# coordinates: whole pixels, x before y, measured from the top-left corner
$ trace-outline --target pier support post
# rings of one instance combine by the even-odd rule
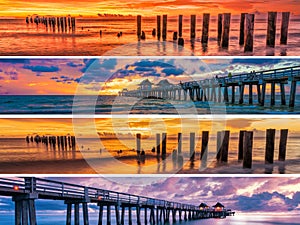
[[[287,44],[288,28],[289,24],[290,12],[282,12],[281,27],[281,31],[280,44],[284,44],[285,45]]]
[[[249,104],[252,105],[253,103],[253,88],[252,84],[249,84]]]
[[[160,135],[158,132],[156,135],[156,152],[158,156],[160,153],[160,144],[161,146],[160,141]]]
[[[290,96],[289,103],[289,107],[294,107],[295,105],[295,101],[296,89],[297,81],[293,79],[291,83]]]
[[[206,13],[204,13],[203,16],[203,21],[202,32],[202,36],[201,40],[202,44],[206,44],[208,43],[209,29],[210,14]]]
[[[161,16],[159,15],[157,15],[157,39],[159,40],[161,36]]]
[[[244,98],[244,84],[243,84],[239,86],[239,104],[243,104]]]
[[[137,224],[137,225],[141,225],[141,221],[140,212],[140,208],[138,205],[136,208]]]
[[[223,14],[218,14],[218,26],[217,30],[218,34],[217,35],[217,40],[219,46],[221,42],[222,33],[223,23],[222,25],[223,21]]]
[[[266,144],[265,159],[265,163],[268,164],[273,164],[274,156],[274,152],[275,136],[275,129],[267,129],[266,134]]]
[[[116,223],[117,225],[121,225],[120,216],[120,211],[119,213],[120,209],[120,204],[119,201],[117,205],[115,205],[115,209]]]
[[[271,47],[275,47],[276,28],[277,12],[268,12],[268,21],[267,36],[267,40],[266,42],[267,46]]]
[[[75,203],[74,206],[74,223],[75,225],[79,225],[79,203]]]
[[[261,93],[260,84],[257,84],[257,92],[258,100],[258,104],[261,104]]]
[[[244,135],[246,131],[244,130],[240,130],[239,134],[239,138],[238,151],[238,160],[243,160],[244,155],[243,153],[244,149],[243,151],[244,145]]]
[[[229,44],[229,37],[230,39],[229,35],[230,27],[231,14],[229,13],[224,13],[223,26],[222,32],[221,45],[224,48],[228,48]]]
[[[266,85],[265,81],[262,85],[262,89],[261,102],[261,106],[264,106],[265,102],[265,95],[266,89]]]
[[[202,131],[202,137],[201,152],[200,160],[207,162],[205,161],[207,161],[208,151],[208,147],[209,135],[209,131]]]
[[[224,102],[227,103],[229,102],[228,93],[228,88],[226,85],[224,88]]]
[[[125,218],[125,206],[122,206],[121,217],[121,224],[124,225],[125,223],[124,224]]]
[[[128,208],[128,224],[131,225],[132,225],[132,209],[130,205]]]
[[[191,133],[190,134],[190,160],[193,161],[194,161],[195,155],[195,133],[193,132]]]
[[[243,168],[251,168],[252,166],[252,155],[253,137],[253,131],[248,131],[250,132],[245,131],[243,137]]]
[[[280,130],[280,134],[279,151],[278,160],[281,161],[285,161],[286,155],[286,149],[288,133],[288,129],[282,129]]]
[[[196,15],[191,15],[190,22],[191,23],[190,26],[190,38],[193,39],[196,37]]]
[[[107,225],[111,225],[111,206],[109,205],[107,205]]]
[[[241,13],[240,24],[240,30],[239,41],[239,45],[244,45],[244,41],[245,37],[244,33],[245,29],[245,16],[248,14],[246,13]]]
[[[180,39],[182,36],[182,28],[183,16],[181,15],[179,15],[178,20],[178,35]]]
[[[167,38],[167,15],[163,15],[163,21],[162,36],[164,42]]]
[[[275,104],[275,84],[274,80],[271,84],[271,106],[274,106]]]
[[[178,133],[178,149],[177,147],[178,151],[178,155],[180,155],[182,152],[182,133]]]
[[[223,140],[221,146],[221,162],[227,162],[228,160],[228,155],[229,141],[230,131],[228,130],[224,131],[223,132]]]
[[[145,206],[144,211],[144,224],[147,225],[148,224],[147,211],[147,206]]]
[[[252,52],[253,50],[253,41],[254,25],[254,14],[247,14],[246,17],[246,33],[244,47],[244,52]]]
[[[83,217],[84,225],[89,225],[88,211],[88,207],[86,202],[84,202],[83,204],[82,202]]]
[[[139,133],[137,134],[136,135],[136,142],[137,154],[140,154],[141,150],[141,134]]]
[[[280,83],[281,97],[281,105],[286,105],[285,92],[285,90],[284,83]]]
[[[162,133],[162,156],[165,157],[166,156],[166,152],[167,138],[167,133]]]
[[[139,41],[141,37],[141,15],[137,15],[137,35]]]
[[[232,98],[231,103],[234,104],[235,102],[235,85],[232,85],[232,97],[231,95]]]
[[[98,225],[103,225],[103,206],[102,203],[99,207],[99,214],[98,221]]]

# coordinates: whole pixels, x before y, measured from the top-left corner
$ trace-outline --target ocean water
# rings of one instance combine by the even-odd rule
[[[26,24],[25,19],[0,19],[0,55],[22,55],[26,56],[33,55],[70,55],[81,56],[86,55],[90,56],[105,55],[245,55],[243,47],[239,46],[239,15],[232,15],[230,31],[230,40],[228,49],[219,48],[217,41],[217,21],[215,16],[211,16],[208,46],[202,46],[201,42],[202,16],[198,15],[196,25],[196,41],[190,42],[190,16],[184,16],[183,23],[183,37],[185,40],[184,50],[177,47],[177,44],[166,46],[151,35],[152,29],[156,27],[156,17],[142,17],[142,29],[146,34],[146,41],[140,42],[146,46],[137,45],[136,26],[136,17],[112,17],[90,18],[78,18],[76,24],[76,32],[73,34],[68,32],[63,34],[57,32],[46,28],[42,25]],[[268,55],[290,55],[295,56],[299,55],[300,46],[299,42],[300,34],[300,17],[295,15],[291,15],[288,39],[288,45],[279,45],[280,37],[281,15],[279,12],[278,16],[276,38],[276,48],[270,48],[266,47],[266,42],[267,16],[257,14],[255,19],[254,34],[254,52],[246,55],[259,55],[263,56]],[[177,17],[168,17],[168,26],[167,41],[172,43],[173,32],[176,31],[178,26]],[[117,33],[123,31],[122,37],[118,38]],[[99,30],[103,32],[102,36],[100,39]],[[121,48],[125,45],[130,45],[130,47]]]
[[[258,105],[257,102],[256,96],[253,97],[254,105],[248,105],[247,95],[245,95],[244,105],[233,104],[227,104],[226,106],[222,103],[181,101],[177,101],[154,99],[142,99],[131,97],[99,96],[97,101],[95,103],[90,96],[79,96],[74,103],[74,96],[70,95],[0,95],[0,114],[72,114],[72,112],[79,114],[149,114],[191,114],[191,112],[195,112],[199,114],[283,114],[298,114],[300,111],[300,95],[296,96],[295,108],[289,108],[288,103],[289,95],[286,96],[287,102],[287,106],[280,106],[280,96],[276,94],[276,102],[275,106],[270,107],[270,96],[266,95],[266,102],[264,107]]]
[[[235,216],[229,217],[225,219],[206,219],[190,221],[183,221],[174,223],[170,220],[170,224],[192,225],[196,225],[200,224],[207,225],[268,225],[300,225],[300,219],[299,215],[283,215],[279,216],[277,215],[273,215],[239,214]],[[52,214],[46,213],[48,214],[42,214],[38,215],[37,220],[39,225],[65,225],[65,215],[61,214]],[[0,218],[3,223],[7,225],[14,225],[14,216],[5,214],[6,215],[0,215]],[[89,223],[92,225],[98,225],[98,217],[97,213],[89,213]],[[116,224],[113,212],[112,210],[112,225]],[[135,224],[135,213],[133,210],[133,224]],[[103,224],[106,224],[106,219],[103,215]],[[127,216],[124,224],[128,224]],[[143,218],[143,210],[141,213],[142,218]],[[142,219],[141,223],[144,224],[144,220]],[[83,221],[80,222],[83,224]]]

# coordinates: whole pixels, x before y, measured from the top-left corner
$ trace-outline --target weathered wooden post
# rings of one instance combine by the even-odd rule
[[[156,135],[156,152],[158,156],[160,153],[160,135],[158,132]]]
[[[286,157],[286,149],[288,133],[288,129],[282,129],[280,130],[280,134],[279,151],[278,160],[281,161],[285,161]]]
[[[266,134],[266,143],[265,160],[266,165],[267,163],[272,164],[274,159],[274,152],[275,136],[275,129],[267,129]]]
[[[202,137],[201,152],[200,160],[203,160],[201,161],[205,162],[207,161],[208,151],[208,147],[209,135],[209,131],[202,131]]]
[[[252,166],[252,156],[253,138],[253,131],[244,131],[243,138],[243,168],[251,168]]]
[[[240,84],[242,85],[239,85],[239,104],[243,104],[244,100],[244,84]]]
[[[267,36],[267,40],[266,42],[267,46],[271,47],[275,47],[276,30],[276,24],[277,16],[277,12],[268,12],[268,21]]]
[[[244,135],[246,131],[244,130],[240,130],[239,134],[239,138],[238,151],[238,160],[243,160],[243,152],[244,150],[243,151],[244,146],[243,148],[244,144]]]
[[[280,44],[284,44],[285,45],[287,44],[288,30],[290,14],[290,12],[282,12],[281,25],[281,31]]]
[[[163,21],[162,36],[164,42],[167,38],[167,15],[163,15]]]
[[[190,22],[190,38],[193,39],[195,38],[196,34],[196,15],[191,15]]]
[[[291,83],[290,93],[289,106],[289,107],[293,107],[295,106],[295,102],[296,90],[297,82],[295,78],[294,78]]]
[[[140,40],[142,31],[141,28],[141,15],[137,15],[137,34],[138,40]]]
[[[140,154],[141,150],[141,135],[142,134],[138,133],[136,135],[136,140],[137,154]]]
[[[182,29],[183,15],[179,15],[178,20],[178,34],[179,38],[182,37]]]
[[[231,95],[232,98],[231,103],[234,104],[235,102],[235,85],[232,85],[232,97]]]
[[[108,203],[107,208],[107,225],[111,225],[111,207]]]
[[[228,130],[222,132],[223,134],[222,133],[223,138],[221,146],[221,162],[227,162],[228,160],[228,155],[229,141],[230,131]]]
[[[166,151],[167,139],[167,133],[162,133],[162,156],[165,156],[166,155]]]
[[[252,52],[253,50],[253,42],[254,24],[254,14],[247,14],[246,17],[246,28],[245,26],[246,33],[244,47],[244,52]],[[243,35],[244,37],[244,34]]]
[[[222,32],[221,45],[223,48],[227,48],[229,45],[229,40],[230,36],[229,38],[230,27],[231,13],[224,13],[223,16],[224,14],[223,27]]]
[[[191,133],[190,134],[190,160],[193,161],[194,161],[195,155],[195,133],[193,132]]]
[[[159,15],[157,15],[157,38],[160,39],[161,35],[161,16]]]
[[[178,155],[182,153],[182,133],[178,133]]]
[[[79,203],[75,203],[74,206],[74,223],[75,225],[79,225],[79,218],[80,220],[79,215]]]
[[[223,21],[223,14],[218,14],[218,27],[217,32],[218,30],[217,40],[219,46],[221,42],[221,40],[222,34],[223,24],[222,25]]]
[[[208,43],[209,29],[210,14],[206,13],[204,13],[203,16],[203,21],[202,32],[202,36],[201,40],[202,44],[206,44]]]
[[[241,13],[240,24],[240,30],[239,41],[239,45],[244,45],[245,37],[244,33],[245,31],[245,18],[247,14],[248,13]]]
[[[271,83],[271,106],[274,106],[275,104],[275,83],[273,80]]]

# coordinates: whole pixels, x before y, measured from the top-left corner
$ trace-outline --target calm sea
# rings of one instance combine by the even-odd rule
[[[137,141],[133,138],[101,138],[101,144],[99,140],[91,139],[77,140],[78,145],[76,151],[67,151],[55,150],[42,144],[30,143],[26,143],[25,138],[0,138],[0,151],[1,155],[0,162],[12,163],[17,162],[30,162],[35,161],[44,162],[56,160],[67,160],[86,159],[95,170],[100,173],[172,173],[180,171],[182,173],[196,173],[200,171],[212,173],[283,173],[291,174],[300,173],[300,169],[299,165],[300,159],[300,143],[299,138],[288,138],[286,161],[285,163],[277,162],[279,141],[276,137],[275,144],[274,166],[264,165],[265,143],[265,137],[254,137],[253,152],[253,171],[243,170],[241,162],[237,161],[238,143],[238,138],[232,137],[230,140],[228,162],[227,164],[218,164],[215,159],[216,153],[216,138],[212,137],[210,139],[208,149],[209,153],[208,156],[207,171],[203,170],[199,155],[201,147],[201,142],[199,141],[196,146],[196,157],[193,163],[189,163],[189,137],[184,135],[182,142],[182,151],[184,158],[184,165],[180,165],[170,157],[163,161],[157,158],[155,153],[151,152],[152,147],[155,146],[155,138],[153,137],[147,139],[143,139],[141,147],[145,150],[146,158],[144,162],[140,163],[141,162],[136,156],[135,150]],[[172,153],[173,149],[177,149],[177,139],[168,136],[167,143],[167,153]],[[76,173],[81,173],[80,169],[75,167],[67,169]],[[122,153],[117,152],[122,149]]]
[[[81,96],[77,98],[76,103],[73,104],[73,100],[74,96],[70,95],[28,95],[24,96],[20,95],[16,96],[10,95],[0,95],[0,114],[72,114],[72,109],[81,114],[90,114],[91,110],[97,114],[180,114],[191,114],[194,109],[200,114],[276,114],[286,114],[288,113],[295,114],[300,112],[300,96],[297,95],[294,109],[290,108],[287,106],[280,106],[280,96],[276,95],[276,105],[270,108],[270,96],[266,95],[266,102],[264,107],[258,106],[256,96],[253,97],[254,105],[247,105],[247,95],[245,95],[244,105],[228,105],[224,109],[224,104],[201,102],[181,101],[177,101],[154,99],[140,99],[132,97],[99,96],[97,102],[93,102],[91,96]],[[289,95],[286,96],[288,102]]]
[[[156,17],[148,17],[142,18],[142,29],[146,34],[146,41],[142,43],[149,43],[149,47],[143,48],[137,44],[136,27],[136,21],[135,17],[115,17],[89,18],[81,18],[77,19],[75,34],[69,33],[62,34],[46,28],[42,25],[38,26],[34,24],[26,24],[24,19],[0,19],[0,55],[67,55],[84,55],[93,56],[106,54],[107,55],[245,55],[243,47],[239,46],[239,15],[232,15],[230,31],[230,41],[228,49],[219,48],[217,42],[217,21],[215,16],[211,16],[208,47],[203,47],[201,43],[202,16],[197,16],[196,35],[195,43],[190,41],[190,16],[185,16],[183,22],[183,37],[185,40],[185,52],[175,46],[171,48],[166,48],[157,41],[156,37],[152,37],[151,33],[153,28],[156,28]],[[278,17],[277,25],[276,48],[266,48],[266,36],[267,20],[266,15],[256,14],[254,30],[254,51],[250,55],[290,55],[295,56],[299,55],[300,45],[299,41],[300,37],[300,16],[291,15],[288,39],[288,45],[280,45],[280,35],[281,15],[279,12]],[[168,28],[167,41],[172,42],[173,32],[176,31],[178,26],[177,17],[168,17]],[[126,44],[134,44],[130,47],[122,48],[116,48]],[[122,37],[118,38],[117,33],[122,31]],[[100,39],[99,30],[103,32],[102,36]]]
[[[290,216],[288,215],[284,216],[268,215],[253,215],[249,214],[244,215],[240,214],[242,215],[237,215],[232,217],[228,217],[225,219],[207,219],[191,221],[185,221],[174,223],[170,220],[170,224],[192,225],[204,224],[202,225],[245,225],[243,224],[252,225],[300,225],[300,219],[299,215],[294,215]],[[65,225],[65,214],[39,214],[37,220],[39,225]],[[14,225],[14,215],[0,215],[0,218],[3,224],[10,225]],[[98,217],[97,213],[90,213],[89,217],[89,221],[91,225],[98,225]],[[133,224],[136,224],[135,217],[135,213],[133,210]],[[115,224],[114,214],[112,212],[112,224]],[[106,223],[105,216],[103,216],[103,221],[105,225]],[[125,218],[125,224],[128,224],[127,217]],[[143,219],[143,211],[141,212],[141,215]],[[142,219],[142,224],[144,224],[144,220]],[[80,222],[83,224],[83,221]]]

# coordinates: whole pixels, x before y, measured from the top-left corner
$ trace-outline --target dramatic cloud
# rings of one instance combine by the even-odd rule
[[[24,67],[22,68],[30,70],[33,72],[39,72],[37,73],[47,72],[51,73],[52,72],[58,72],[60,70],[59,67],[55,66],[51,66],[49,67],[40,65],[36,66],[24,65]]]

